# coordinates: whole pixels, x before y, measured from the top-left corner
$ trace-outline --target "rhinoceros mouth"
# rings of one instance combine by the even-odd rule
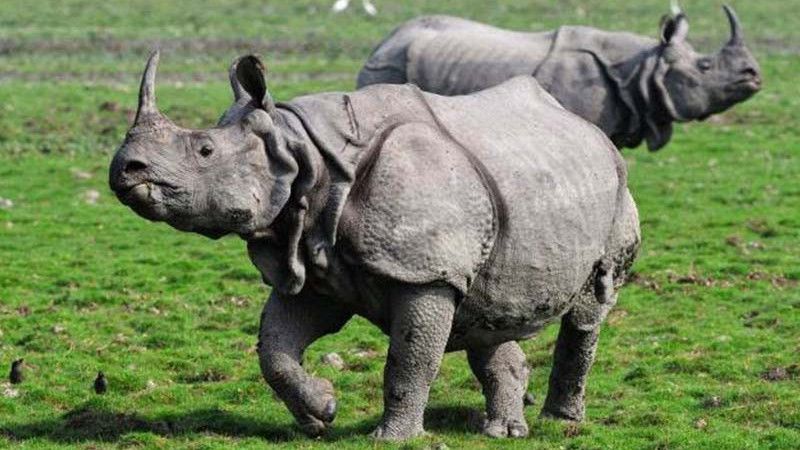
[[[756,92],[760,90],[762,86],[762,81],[760,77],[756,77],[750,78],[741,79],[735,82],[728,86],[728,91],[745,91]]]
[[[148,198],[154,200],[160,201],[162,191],[166,190],[176,192],[178,191],[177,187],[169,183],[156,181],[144,181],[120,187],[114,189],[117,196],[123,201],[127,198],[136,199],[143,199]]]
[[[163,190],[174,190],[174,187],[165,183],[148,181],[135,184],[116,191],[116,195],[122,203],[128,206],[138,214],[149,220],[162,220],[166,217],[167,213],[166,209],[163,203],[164,194]]]

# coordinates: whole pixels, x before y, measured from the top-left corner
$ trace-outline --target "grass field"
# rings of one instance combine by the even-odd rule
[[[393,448],[363,437],[377,424],[382,408],[382,367],[388,339],[364,320],[353,320],[342,332],[317,342],[307,353],[307,370],[333,380],[341,406],[334,431],[318,441],[304,437],[261,379],[254,347],[260,309],[268,292],[237,238],[212,241],[146,222],[118,203],[107,188],[107,166],[129,123],[144,57],[156,44],[163,49],[159,104],[178,123],[191,127],[211,126],[231,100],[225,70],[235,55],[255,49],[264,55],[271,72],[271,90],[278,100],[309,92],[352,89],[356,72],[372,46],[397,23],[423,13],[452,13],[518,29],[543,30],[568,22],[653,34],[668,1],[520,0],[499,3],[474,0],[377,2],[381,15],[367,19],[357,8],[336,17],[328,12],[331,0],[161,2],[4,0],[0,5],[0,196],[14,204],[0,210],[0,369],[5,372],[13,359],[25,357],[27,381],[16,388],[0,384],[0,448],[232,448]],[[547,384],[555,327],[523,345],[533,368],[530,387],[538,403],[527,411],[532,436],[522,441],[496,441],[477,435],[474,425],[483,400],[463,353],[448,354],[431,394],[426,423],[430,435],[396,447],[411,448],[628,449],[791,449],[800,447],[800,139],[796,115],[800,108],[800,20],[798,0],[742,1],[734,2],[765,75],[765,90],[750,101],[704,123],[678,126],[672,143],[658,154],[639,149],[625,151],[642,222],[644,245],[631,282],[603,330],[597,360],[588,386],[587,421],[578,426],[537,419]],[[690,37],[708,52],[723,42],[728,25],[717,2],[686,2],[692,25]],[[89,388],[98,369],[109,376],[110,394],[96,397]],[[336,351],[348,365],[342,372],[320,362],[321,355]]]

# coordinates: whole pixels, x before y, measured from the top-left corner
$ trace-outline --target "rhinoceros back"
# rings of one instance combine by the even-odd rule
[[[396,29],[376,47],[358,75],[357,84],[359,88],[375,84],[400,84],[408,82],[417,85],[426,91],[444,95],[459,95],[473,92],[497,85],[517,75],[531,75],[549,52],[554,32],[526,33],[505,30],[485,24],[450,16],[426,16],[409,21]]]
[[[550,48],[552,32],[531,34],[509,31],[469,21],[469,26],[465,25],[422,35],[410,45],[407,55],[407,81],[416,84],[426,91],[444,95],[458,95],[467,94],[498,85],[518,75],[532,75],[540,62],[544,60]]]

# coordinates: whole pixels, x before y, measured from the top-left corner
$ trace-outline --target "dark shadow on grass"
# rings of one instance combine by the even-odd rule
[[[479,432],[483,417],[482,412],[478,409],[465,406],[429,406],[426,411],[424,424],[427,430],[434,432],[449,432],[469,434]]]
[[[16,441],[22,441],[37,438],[42,438],[57,442],[71,442],[92,441],[115,442],[129,432],[148,432],[166,437],[197,433],[210,433],[234,437],[259,437],[276,442],[285,441],[299,437],[296,431],[290,426],[282,426],[272,425],[243,416],[216,409],[202,409],[179,414],[169,414],[151,418],[145,418],[136,413],[115,412],[89,405],[84,405],[56,419],[51,419],[35,422],[0,426],[0,434]]]
[[[150,419],[133,412],[116,412],[94,405],[86,404],[67,413],[59,418],[0,426],[0,435],[17,442],[33,439],[45,439],[59,443],[70,443],[90,441],[117,442],[126,434],[136,432],[151,433],[165,437],[186,435],[198,433],[208,433],[231,437],[257,437],[272,442],[282,442],[307,439],[297,427],[286,423],[273,424],[218,409],[202,409],[176,414],[165,414]],[[466,407],[434,406],[426,410],[425,425],[431,431],[444,431],[462,433],[475,433],[481,416],[478,410]],[[345,426],[334,426],[322,440],[332,442],[355,436],[363,436],[371,432],[378,424],[378,417]]]

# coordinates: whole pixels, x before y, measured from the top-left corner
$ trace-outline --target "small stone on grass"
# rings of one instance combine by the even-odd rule
[[[19,395],[19,390],[15,389],[11,384],[6,382],[1,384],[3,397],[8,398],[17,398]]]
[[[92,178],[92,174],[89,172],[81,170],[76,168],[73,168],[70,170],[74,178],[78,180],[87,180]]]
[[[100,198],[100,194],[97,190],[91,189],[84,192],[83,197],[84,201],[88,204],[96,204],[97,202]]]
[[[706,408],[717,408],[721,406],[722,405],[722,401],[719,396],[714,395],[707,398],[703,401],[703,406]]]
[[[328,365],[338,370],[343,370],[345,367],[345,362],[338,353],[332,352],[322,356],[321,361],[323,364]]]
[[[353,356],[360,358],[370,359],[379,356],[379,352],[369,349],[361,349],[353,352]]]
[[[794,366],[790,367],[791,371],[785,368],[781,367],[775,367],[771,368],[765,372],[761,374],[762,379],[772,382],[783,381],[791,378],[794,373],[797,372],[797,368]]]

